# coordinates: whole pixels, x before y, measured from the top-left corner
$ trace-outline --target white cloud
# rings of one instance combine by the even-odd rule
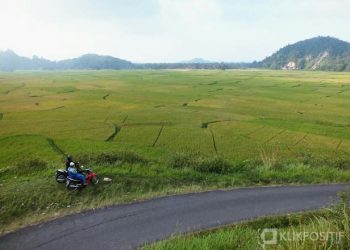
[[[203,57],[211,60],[240,61],[248,61],[261,59],[288,43],[319,35],[329,35],[350,41],[350,34],[347,30],[350,24],[350,0],[307,0],[252,0],[248,1],[204,0],[98,0],[0,0],[0,48],[10,48],[23,55],[30,56],[35,54],[53,59],[72,57],[88,52],[108,54],[135,61],[178,61],[195,57]]]

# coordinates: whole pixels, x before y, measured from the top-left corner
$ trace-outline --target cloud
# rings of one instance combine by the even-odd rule
[[[217,0],[115,0],[59,0],[0,0],[0,48],[11,48],[21,54],[28,56],[35,54],[53,59],[59,59],[76,56],[88,52],[108,54],[135,61],[149,62],[166,61],[179,61],[196,57],[202,57],[210,60],[227,61],[249,61],[262,59],[284,45],[318,35],[329,35],[350,41],[350,34],[346,31],[350,23],[350,0],[306,0],[261,0],[239,1]]]

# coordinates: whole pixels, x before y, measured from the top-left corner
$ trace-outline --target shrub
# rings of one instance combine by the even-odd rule
[[[172,168],[178,169],[183,168],[190,168],[196,165],[196,158],[199,156],[185,154],[183,153],[176,153],[170,157],[169,162],[169,166]]]
[[[148,161],[139,155],[133,152],[127,151],[122,151],[120,152],[105,152],[97,154],[87,154],[78,156],[77,159],[83,163],[92,162],[96,164],[117,164],[128,163],[132,164],[139,163],[146,164],[149,162]]]
[[[299,158],[301,158],[301,162],[305,165],[311,165],[315,164],[315,160],[313,154],[310,152],[303,152],[299,154]]]
[[[203,172],[214,173],[223,174],[228,172],[229,171],[231,166],[227,161],[222,158],[218,156],[216,156],[212,158],[204,158],[199,159],[198,164],[194,167],[196,171]]]
[[[338,169],[343,170],[350,170],[350,161],[348,160],[346,160],[338,159],[334,161],[333,166]]]
[[[37,158],[32,158],[34,159],[29,159],[19,162],[11,171],[15,172],[17,174],[29,174],[35,172],[41,171],[45,169],[47,169],[48,165],[47,162]]]
[[[276,169],[280,167],[281,167],[281,165],[279,161],[279,154],[278,150],[275,149],[263,148],[260,151],[260,158],[262,162],[264,167],[268,169]]]
[[[230,170],[231,166],[227,161],[222,158],[218,156],[210,157],[205,157],[197,155],[196,154],[192,155],[181,153],[177,153],[172,156],[171,157],[169,161],[169,166],[172,168],[178,169],[183,168],[190,168],[195,170],[199,172],[210,173],[217,173],[222,174],[226,173]]]

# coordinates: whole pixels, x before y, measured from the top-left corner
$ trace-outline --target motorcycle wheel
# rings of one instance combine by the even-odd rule
[[[99,178],[97,175],[93,177],[91,181],[91,182],[93,185],[97,185],[99,182]]]
[[[78,187],[72,185],[71,181],[67,181],[66,183],[66,187],[68,191],[74,191],[78,189]]]
[[[57,174],[56,177],[56,181],[59,183],[64,183],[66,180],[66,176],[63,174]]]

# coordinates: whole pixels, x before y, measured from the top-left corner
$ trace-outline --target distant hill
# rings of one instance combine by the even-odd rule
[[[76,58],[57,61],[52,61],[34,56],[31,58],[23,57],[10,50],[0,51],[0,71],[29,70],[47,70],[92,69],[167,69],[231,69],[246,68],[251,65],[248,63],[226,63],[210,62],[203,59],[197,58],[181,63],[141,63],[137,64],[129,61],[109,56],[103,56],[95,54],[86,54]]]
[[[275,69],[296,69],[319,70],[342,71],[350,71],[350,43],[331,37],[317,37],[298,42],[280,49],[277,52],[258,63],[259,67]]]
[[[94,54],[87,54],[77,58],[58,61],[52,61],[42,58],[35,56],[32,58],[30,58],[19,56],[9,49],[5,51],[0,51],[0,70],[4,71],[23,70],[54,69],[130,69],[134,67],[134,66],[131,62],[117,58],[109,56],[102,56]]]
[[[34,56],[32,59],[20,56],[19,56],[12,51],[11,50],[7,50],[5,51],[0,51],[0,70],[6,71],[10,71],[18,69],[22,70],[26,70],[42,68],[43,67],[48,68],[53,67],[54,63],[42,58],[36,57]]]
[[[128,61],[117,58],[110,56],[102,56],[95,54],[86,54],[82,56],[77,58],[58,61],[56,64],[56,68],[63,69],[129,69],[133,68],[133,63],[132,63]]]
[[[186,61],[175,63],[141,63],[137,64],[129,61],[109,56],[103,56],[95,54],[86,54],[76,58],[57,61],[52,61],[35,56],[30,58],[20,56],[10,50],[0,51],[0,71],[27,70],[37,70],[41,69],[48,70],[90,69],[219,69],[223,70],[228,69],[257,68],[282,69],[295,70],[316,70],[339,71],[350,71],[350,43],[331,37],[322,37],[320,36],[295,43],[287,46],[280,49],[272,55],[259,62],[245,63],[219,62],[213,62],[200,58],[196,58]]]
[[[181,63],[196,64],[194,63],[202,64],[215,63],[215,62],[203,59],[204,58],[193,58],[193,59],[185,61],[181,61],[180,63]]]

